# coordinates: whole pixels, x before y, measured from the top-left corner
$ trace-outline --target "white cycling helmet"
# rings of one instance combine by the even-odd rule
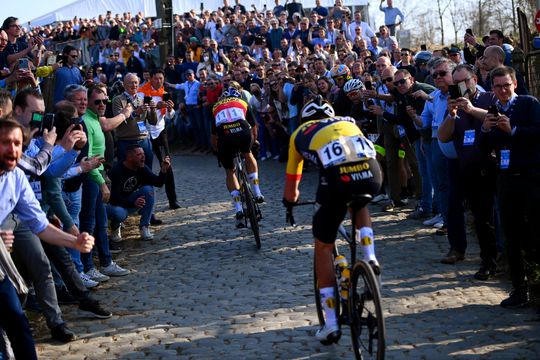
[[[334,109],[330,103],[319,95],[313,99],[307,102],[302,109],[300,116],[301,123],[312,120],[318,120],[326,118],[334,117],[335,115]]]
[[[346,94],[350,93],[350,92],[362,90],[365,88],[363,82],[359,79],[352,79],[348,81],[347,81],[344,86],[343,89]]]

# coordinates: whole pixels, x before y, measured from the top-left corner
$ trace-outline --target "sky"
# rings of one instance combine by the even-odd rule
[[[44,1],[28,0],[4,0],[1,5],[2,9],[2,14],[6,16],[14,16],[19,18],[21,24],[23,24],[30,20],[34,19],[49,12],[76,1],[77,0],[48,0]],[[35,5],[39,3],[39,7]]]
[[[66,5],[74,2],[77,0],[53,0],[39,1],[39,6],[36,6],[36,0],[4,0],[2,3],[2,13],[8,16],[14,16],[19,18],[21,24],[23,24],[42,15]],[[376,16],[376,21],[382,21],[383,18],[381,13],[378,10],[379,1],[370,1],[370,12]],[[267,2],[273,5],[273,1],[269,0]],[[396,7],[400,1],[395,1],[395,5]],[[419,0],[411,0],[415,2]],[[233,4],[233,1],[229,2]],[[281,1],[283,4],[284,0]],[[379,17],[379,13],[380,13],[380,20]],[[322,2],[326,3],[327,1]]]

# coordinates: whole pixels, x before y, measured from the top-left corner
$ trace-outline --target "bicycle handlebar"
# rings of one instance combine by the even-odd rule
[[[297,226],[293,213],[293,208],[297,206],[310,205],[312,205],[316,203],[315,201],[303,201],[305,202],[300,202],[292,203],[287,206],[286,207],[286,222],[288,222],[292,227],[296,227]]]

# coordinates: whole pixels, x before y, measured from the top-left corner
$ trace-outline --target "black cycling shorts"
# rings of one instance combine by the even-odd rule
[[[317,202],[320,206],[313,218],[313,236],[322,242],[330,244],[334,243],[336,238],[338,229],[346,214],[349,205],[355,195],[367,194],[374,196],[379,192],[382,182],[382,175],[378,162],[374,159],[368,159],[370,160],[340,165],[332,167],[321,172],[319,186],[317,192]]]
[[[237,153],[249,153],[253,143],[251,127],[247,121],[242,120],[220,125],[216,130],[218,139],[217,143],[218,151],[218,159],[219,161],[225,169],[233,169],[234,165],[233,160]]]

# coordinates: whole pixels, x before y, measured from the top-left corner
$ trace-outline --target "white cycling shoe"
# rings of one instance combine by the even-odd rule
[[[317,331],[315,335],[316,339],[320,341],[323,345],[329,345],[333,343],[337,343],[340,340],[341,336],[341,331],[338,325],[330,326],[325,325]]]

